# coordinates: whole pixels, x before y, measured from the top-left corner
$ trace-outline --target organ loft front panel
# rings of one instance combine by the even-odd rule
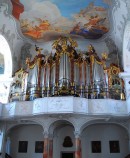
[[[10,94],[10,98],[9,96],[10,101],[21,100],[33,100],[36,98],[50,97],[57,96],[70,96],[81,97],[89,99],[104,99],[109,98],[121,100],[119,99],[125,99],[124,90],[124,84],[123,79],[119,78],[118,74],[123,71],[119,66],[112,63],[106,66],[107,57],[107,53],[102,53],[102,58],[99,58],[94,47],[90,44],[87,49],[85,53],[77,52],[78,45],[76,41],[70,38],[66,37],[61,37],[53,42],[52,47],[55,51],[54,55],[50,54],[49,56],[42,54],[42,49],[35,45],[35,49],[37,54],[32,61],[28,58],[26,59],[27,69],[23,70],[22,68],[15,73],[14,80],[12,84]]]

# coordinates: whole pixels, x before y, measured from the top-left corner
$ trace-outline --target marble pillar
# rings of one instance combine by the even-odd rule
[[[53,158],[53,139],[51,137],[49,140],[49,158]]]
[[[43,135],[44,133],[44,145],[43,158],[53,158],[53,137],[51,134],[50,136],[48,132],[44,132]]]
[[[48,134],[46,133],[44,133],[44,145],[43,158],[49,158],[49,141]]]
[[[80,135],[79,134],[75,134],[75,158],[82,158],[81,147],[81,142]]]

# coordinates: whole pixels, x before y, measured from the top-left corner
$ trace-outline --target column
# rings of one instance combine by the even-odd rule
[[[49,139],[49,158],[53,158],[53,138],[52,135]]]
[[[129,134],[128,140],[129,142],[128,141],[129,152],[130,154],[130,136]]]
[[[44,145],[43,158],[53,158],[53,137],[51,134],[50,137],[48,132],[44,132]]]
[[[130,97],[130,73],[123,72],[119,74],[119,77],[123,79],[125,84],[126,100],[127,99]]]
[[[6,148],[6,137],[7,135],[6,130],[6,126],[4,125],[0,125],[0,153],[2,153],[1,157],[2,156],[3,158],[6,152],[5,150]]]
[[[11,145],[10,147],[11,144],[10,137],[7,137],[6,146],[6,152],[9,156],[10,155],[10,151]]]
[[[127,125],[129,125],[127,127],[128,131],[128,135],[125,136],[125,139],[128,140],[128,151],[130,154],[130,122],[129,120]]]
[[[48,132],[44,132],[43,135],[44,133],[44,145],[43,158],[49,158],[49,143]]]
[[[81,147],[81,143],[80,134],[75,132],[75,158],[82,158]]]

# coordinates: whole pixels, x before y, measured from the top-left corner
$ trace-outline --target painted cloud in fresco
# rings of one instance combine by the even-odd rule
[[[60,11],[57,7],[57,6],[52,3],[48,1],[44,1],[46,2],[35,2],[34,5],[33,4],[31,8],[30,7],[26,7],[31,9],[29,9],[30,10],[25,11],[21,14],[20,19],[24,19],[28,18],[31,21],[35,20],[35,18],[39,18],[48,20],[49,22],[53,22],[57,19],[61,17]]]
[[[89,39],[97,39],[101,37],[110,30],[109,25],[108,11],[109,6],[101,0],[94,0],[96,1],[88,0],[89,1],[83,0],[78,1],[72,0],[67,1],[61,0],[47,0],[49,1],[41,0],[20,0],[20,1],[24,6],[24,12],[22,13],[21,14],[19,19],[22,32],[24,35],[32,39],[38,40],[39,39],[43,39],[47,36],[52,36],[58,34],[58,35],[65,34],[70,34],[78,36],[82,36]]]

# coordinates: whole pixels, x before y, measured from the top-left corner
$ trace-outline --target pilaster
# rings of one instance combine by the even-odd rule
[[[119,75],[124,81],[125,86],[124,84],[125,88],[124,86],[125,89],[125,94],[127,107],[128,114],[130,111],[130,73],[122,72],[124,73],[120,73]]]
[[[75,158],[82,158],[81,147],[81,141],[80,136],[80,132],[76,131],[74,132],[75,138]]]
[[[43,133],[44,137],[44,145],[43,158],[49,158],[49,135],[48,131],[45,130]]]

